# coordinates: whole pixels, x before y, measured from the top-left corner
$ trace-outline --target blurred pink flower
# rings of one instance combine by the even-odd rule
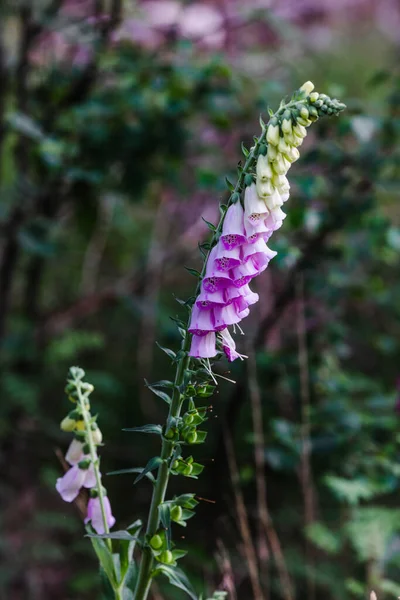
[[[64,501],[71,502],[78,496],[79,492],[82,487],[89,488],[93,488],[96,484],[96,480],[93,466],[91,463],[88,469],[81,469],[77,464],[68,470],[62,478],[57,479],[56,488]]]
[[[100,501],[98,497],[94,498],[90,498],[88,503],[87,512],[87,516],[85,519],[85,523],[88,523],[90,521],[93,528],[97,533],[101,535],[105,533]],[[109,528],[113,527],[115,523],[115,519],[112,513],[110,504],[109,500],[107,496],[103,497],[103,502],[107,523]]]

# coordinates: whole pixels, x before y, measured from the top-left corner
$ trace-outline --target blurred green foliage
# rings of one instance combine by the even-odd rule
[[[37,35],[48,27],[49,13],[33,12],[24,4],[5,19],[8,27],[20,26],[15,43],[3,42],[0,54],[0,151],[0,291],[1,395],[0,416],[2,525],[0,595],[11,599],[100,598],[98,578],[77,510],[61,503],[52,486],[63,468],[55,449],[65,450],[68,440],[57,428],[66,407],[61,389],[70,363],[82,364],[96,389],[94,402],[107,443],[102,459],[107,471],[139,466],[157,451],[152,441],[120,430],[163,418],[164,406],[156,405],[142,381],[169,377],[169,360],[154,344],[177,345],[180,339],[170,318],[182,312],[174,297],[190,296],[193,282],[182,266],[198,267],[197,241],[208,234],[200,216],[212,220],[224,195],[224,175],[232,176],[240,155],[240,139],[248,144],[257,129],[258,112],[315,74],[317,88],[335,95],[337,86],[350,110],[336,123],[319,123],[292,174],[292,193],[287,220],[271,246],[280,252],[260,285],[261,308],[246,325],[246,335],[257,351],[258,384],[263,402],[265,442],[264,455],[269,509],[297,598],[358,599],[375,587],[380,600],[400,594],[399,467],[397,384],[400,331],[400,286],[398,276],[400,221],[395,201],[400,189],[400,78],[381,39],[373,56],[364,54],[366,39],[327,51],[296,53],[298,30],[265,14],[261,20],[282,33],[281,43],[293,51],[285,64],[282,46],[269,36],[250,53],[209,52],[174,35],[155,50],[129,42],[106,44],[109,31],[92,39],[93,56],[89,64],[73,65],[50,60],[38,66],[29,56]],[[193,491],[217,504],[203,502],[181,545],[191,549],[185,563],[197,589],[208,593],[231,579],[239,600],[251,595],[224,441],[224,431],[233,436],[240,481],[256,550],[260,530],[253,453],[254,436],[246,364],[230,368],[238,386],[221,385],[214,407],[220,419],[210,420],[205,472],[193,488],[172,491]],[[145,516],[150,493],[146,481],[133,488],[130,475],[106,479],[120,524]],[[273,547],[268,560],[258,551],[260,577],[273,598],[286,598]],[[255,75],[250,66],[261,52],[276,60],[275,69],[266,63]],[[162,597],[178,599],[177,593],[160,581]],[[299,326],[303,299],[306,332]]]

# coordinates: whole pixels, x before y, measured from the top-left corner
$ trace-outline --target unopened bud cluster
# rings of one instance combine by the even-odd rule
[[[113,526],[115,522],[107,495],[107,491],[100,484],[101,478],[97,448],[102,442],[102,434],[96,422],[96,418],[91,416],[89,395],[95,390],[91,384],[83,381],[85,374],[83,370],[77,367],[71,367],[65,391],[69,399],[75,406],[62,421],[60,426],[63,431],[74,433],[74,437],[65,456],[65,460],[71,467],[62,478],[57,479],[56,488],[65,502],[71,502],[75,500],[82,488],[90,489],[90,497],[87,508],[85,523],[91,522],[93,529],[100,534],[105,533],[106,527],[105,520],[108,528]]]

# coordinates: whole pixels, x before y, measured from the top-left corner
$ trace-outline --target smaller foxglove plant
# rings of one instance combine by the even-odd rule
[[[83,487],[91,490],[86,519],[87,529],[109,585],[107,598],[118,600],[127,597],[137,600],[147,600],[153,579],[164,574],[173,585],[183,590],[193,599],[197,597],[185,575],[178,566],[178,561],[187,553],[174,545],[173,536],[174,525],[186,526],[198,503],[193,492],[167,498],[168,483],[172,475],[196,480],[204,468],[191,454],[192,448],[206,441],[207,432],[199,428],[207,419],[210,408],[207,404],[221,375],[213,371],[213,362],[225,355],[229,361],[247,358],[237,351],[234,337],[237,332],[243,333],[240,323],[249,315],[251,306],[260,298],[250,287],[252,280],[265,270],[277,253],[266,245],[272,235],[281,227],[286,216],[282,208],[289,198],[290,185],[286,176],[291,164],[300,157],[299,149],[312,122],[325,115],[338,115],[346,106],[324,94],[315,93],[312,82],[306,82],[288,102],[282,101],[276,114],[271,111],[268,125],[260,119],[262,131],[251,149],[242,148],[246,162],[238,167],[238,178],[235,186],[227,182],[230,192],[227,204],[220,206],[221,217],[217,226],[207,223],[212,232],[211,240],[200,245],[204,260],[201,272],[188,269],[198,280],[193,298],[180,302],[189,313],[187,322],[176,320],[182,343],[179,352],[162,347],[176,368],[173,381],[163,380],[146,386],[168,404],[168,415],[164,425],[154,424],[124,430],[159,435],[161,442],[160,454],[150,459],[144,468],[135,467],[113,473],[137,473],[135,484],[146,477],[153,483],[153,491],[145,533],[141,534],[141,522],[137,521],[123,531],[109,532],[114,522],[106,491],[102,486],[97,449],[101,442],[101,434],[90,412],[89,396],[94,387],[83,381],[84,371],[76,367],[71,368],[66,390],[69,398],[77,405],[62,423],[62,429],[74,432],[74,438],[65,458],[72,468],[57,482],[56,488],[67,503],[73,501]],[[141,548],[139,569],[132,555],[137,544]],[[223,592],[215,592],[214,599],[225,597]]]

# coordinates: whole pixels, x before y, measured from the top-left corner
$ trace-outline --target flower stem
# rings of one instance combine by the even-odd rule
[[[158,470],[157,479],[153,491],[146,532],[149,539],[158,531],[160,521],[158,508],[164,501],[169,479],[169,460],[173,454],[174,443],[163,438],[161,457],[163,461]],[[190,336],[188,330],[190,315],[181,350],[181,358],[177,361],[173,396],[169,411],[167,422],[174,418],[179,417],[183,400],[180,390],[184,380],[184,375],[190,364],[188,353],[190,346]],[[153,557],[150,547],[144,546],[134,598],[136,600],[146,600],[150,589],[152,577]],[[267,126],[263,124],[261,134],[250,151],[233,190],[227,202],[228,208],[232,203],[234,195],[242,191],[245,177],[255,165],[261,144],[266,144]],[[221,217],[211,241],[211,247],[218,241],[223,225],[225,213]],[[204,276],[210,252],[210,249],[205,257],[195,294],[197,296],[200,290],[201,281]],[[280,107],[276,114],[283,112],[291,103]]]
[[[79,404],[85,425],[86,440],[89,446],[90,456],[94,471],[96,480],[96,485],[101,511],[105,534],[109,534],[109,530],[104,503],[104,498],[99,465],[99,458],[97,454],[96,447],[93,438],[90,419],[91,417],[86,405],[87,400],[82,392],[80,379],[75,381]],[[111,539],[105,539],[106,543],[111,553],[112,550]]]

